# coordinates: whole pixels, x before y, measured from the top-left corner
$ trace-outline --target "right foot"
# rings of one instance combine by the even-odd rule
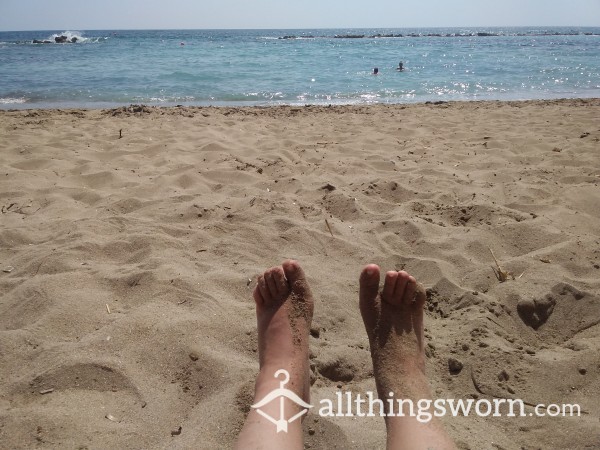
[[[397,272],[387,272],[383,289],[379,292],[380,268],[373,264],[364,268],[360,278],[360,309],[369,339],[378,391],[380,398],[388,398],[390,392],[403,396],[410,395],[413,383],[425,381],[425,363],[423,325],[423,308],[426,296],[424,290],[413,277],[403,271]]]
[[[386,274],[383,289],[379,292],[380,268],[372,263],[364,268],[360,277],[360,309],[369,339],[376,383],[379,396],[385,406],[388,449],[455,449],[453,442],[436,420],[426,423],[419,422],[413,417],[400,415],[399,407],[396,401],[401,399],[412,400],[416,412],[420,399],[431,400],[431,394],[425,372],[423,309],[426,298],[425,290],[414,278],[404,271],[391,271]],[[390,398],[395,406],[392,412],[395,416],[390,413],[389,404]]]

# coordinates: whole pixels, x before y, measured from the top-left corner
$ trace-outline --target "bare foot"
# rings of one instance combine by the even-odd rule
[[[432,398],[425,372],[423,309],[426,298],[425,290],[414,278],[404,271],[392,271],[386,273],[383,289],[379,292],[380,268],[372,263],[364,268],[360,277],[360,309],[369,339],[374,371],[378,393],[386,408],[386,414],[390,414],[388,399],[408,399],[417,404],[418,400]],[[435,420],[429,423],[418,422],[414,417],[385,417],[388,431],[388,448],[454,448],[454,444]],[[400,409],[396,406],[394,413],[398,414]]]
[[[425,292],[412,276],[403,271],[399,272],[391,271],[386,274],[383,290],[379,292],[380,270],[377,265],[369,265],[363,270],[360,280],[360,309],[369,338],[378,391],[381,398],[387,398],[389,392],[397,390],[402,395],[415,379],[425,379],[425,363],[423,327],[423,307],[425,300]]]
[[[253,294],[256,304],[258,335],[260,372],[271,379],[277,370],[286,369],[290,374],[290,381],[287,388],[297,392],[307,403],[309,399],[309,332],[313,314],[314,303],[304,272],[297,262],[289,260],[284,262],[281,266],[271,268],[258,278],[258,282]]]
[[[290,390],[308,404],[310,399],[309,354],[309,332],[312,319],[314,303],[304,272],[297,262],[289,260],[284,262],[281,266],[270,268],[260,276],[253,295],[256,303],[260,370],[256,380],[254,404],[258,403],[279,387],[283,378],[275,378],[275,374],[284,369],[290,375],[284,388]],[[260,415],[255,408],[250,412],[237,442],[237,448],[303,448],[301,420],[293,420],[283,433],[265,418],[265,414],[273,418],[280,418],[280,406],[284,404],[286,421],[300,412],[298,404],[286,398],[283,404],[275,401],[260,407]]]

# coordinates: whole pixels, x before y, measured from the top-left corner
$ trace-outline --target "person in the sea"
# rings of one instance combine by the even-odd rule
[[[289,260],[279,266],[268,269],[258,279],[253,295],[256,306],[258,334],[259,370],[255,385],[254,404],[238,437],[236,449],[304,449],[301,418],[306,417],[304,408],[310,403],[309,335],[314,305],[313,296],[304,272],[297,261]],[[380,399],[411,399],[414,403],[421,399],[433,399],[425,372],[423,311],[426,295],[424,289],[414,278],[404,271],[391,271],[386,273],[383,288],[379,289],[381,268],[370,263],[363,269],[359,279],[359,306],[369,340],[376,384]],[[455,449],[454,443],[436,418],[424,424],[408,414],[400,416],[396,410],[396,416],[386,415],[387,449]],[[285,405],[286,416],[281,421],[280,406]],[[282,371],[287,371],[288,377],[281,378]],[[383,402],[384,408],[389,408],[388,402]]]
[[[395,69],[398,71],[404,71],[404,66],[402,61],[400,61],[398,67]]]
[[[376,66],[373,70],[373,75],[378,75],[379,70]]]

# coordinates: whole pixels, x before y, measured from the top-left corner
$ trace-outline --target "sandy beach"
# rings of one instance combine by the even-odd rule
[[[108,110],[0,110],[0,448],[105,449],[128,448],[228,448],[234,443],[252,401],[253,385],[258,368],[256,321],[251,293],[260,272],[291,257],[301,262],[310,280],[316,303],[310,342],[313,405],[339,391],[370,392],[375,387],[367,338],[358,307],[358,276],[364,264],[377,263],[385,270],[409,270],[428,290],[426,309],[427,369],[436,398],[523,399],[529,415],[537,404],[580,404],[581,417],[443,417],[444,425],[460,449],[600,449],[600,99],[322,107],[176,108],[131,107]],[[385,427],[382,418],[319,417],[313,410],[304,421],[307,449],[365,449],[385,447]]]

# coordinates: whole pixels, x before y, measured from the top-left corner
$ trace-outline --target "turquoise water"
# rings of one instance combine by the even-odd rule
[[[496,29],[261,30],[52,31],[0,33],[0,108],[67,107],[103,107],[137,103],[164,105],[240,105],[397,103],[458,100],[502,100],[600,97],[600,28],[522,28]],[[33,39],[53,41],[56,35],[78,36],[75,44],[33,44]],[[403,61],[406,71],[396,72],[399,61]],[[374,67],[379,68],[379,76],[371,75]],[[361,38],[348,38],[349,34],[365,36]],[[398,37],[371,37],[392,34]]]

